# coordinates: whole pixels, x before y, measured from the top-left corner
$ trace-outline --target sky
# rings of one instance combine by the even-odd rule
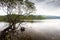
[[[56,16],[60,16],[60,0],[29,0],[32,1],[34,4],[35,2],[36,9],[36,13],[33,14],[35,15],[43,15]],[[7,13],[3,12],[3,11],[0,7],[0,15],[5,15]]]
[[[36,14],[33,15],[43,15],[56,16],[60,16],[60,0],[30,0],[35,3],[36,9],[37,9]]]

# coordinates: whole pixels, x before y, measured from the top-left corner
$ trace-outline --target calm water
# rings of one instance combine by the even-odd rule
[[[25,22],[20,25],[23,25],[23,27],[30,28],[38,32],[41,30],[41,31],[45,30],[43,31],[60,31],[60,19],[47,19],[43,20],[33,20],[37,22],[30,23],[28,22],[29,23]],[[0,30],[2,30],[7,27],[4,27],[8,25],[8,23],[2,22],[0,22],[0,23]]]
[[[48,38],[52,39],[51,38],[56,40],[59,39],[60,40],[59,36],[60,38],[60,19],[47,19],[43,20],[35,20],[33,21],[37,21],[32,23],[28,22],[25,22],[21,24],[22,26],[26,28],[26,31],[30,31],[31,35],[32,33],[33,32],[34,32],[39,35],[40,35],[40,34],[44,36],[48,39]],[[8,24],[9,23],[1,22],[0,23],[0,31],[6,28]],[[37,39],[38,40],[39,39],[40,40],[38,37],[40,36],[36,37]],[[18,24],[17,23],[17,25],[18,25]],[[36,36],[36,35],[35,34],[35,36]]]

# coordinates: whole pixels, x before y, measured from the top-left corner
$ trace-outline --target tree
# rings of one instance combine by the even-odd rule
[[[6,37],[7,32],[6,32],[7,30],[10,35],[9,38],[10,36],[10,40],[14,40],[12,39],[11,38],[11,34],[9,33],[13,33],[12,34],[16,32],[16,29],[19,27],[16,28],[15,26],[18,21],[19,23],[18,27],[23,21],[24,22],[23,20],[21,23],[21,19],[19,19],[19,16],[22,15],[26,16],[33,12],[34,12],[35,8],[34,3],[33,3],[28,0],[0,0],[0,6],[7,15],[7,21],[9,24],[7,28],[2,31],[3,32],[1,33],[5,35],[0,35],[3,37],[0,39],[3,40],[7,40]],[[16,12],[18,16],[13,16],[12,18],[12,13],[13,15],[15,11]],[[12,29],[10,31],[6,29]],[[3,38],[4,36],[4,39],[2,39]],[[22,27],[22,29],[23,29],[23,28]]]

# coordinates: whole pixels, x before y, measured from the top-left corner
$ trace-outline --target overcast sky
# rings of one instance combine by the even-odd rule
[[[36,9],[37,9],[36,14],[34,12],[34,15],[49,15],[56,16],[60,16],[60,0],[30,0],[35,3]],[[4,15],[5,14],[0,7],[0,15]]]
[[[60,0],[30,0],[35,3],[37,11],[35,15],[49,15],[56,16],[60,16]]]

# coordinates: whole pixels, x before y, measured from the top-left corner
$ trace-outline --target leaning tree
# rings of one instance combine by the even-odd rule
[[[20,27],[19,26],[23,21],[24,23],[24,18],[21,19],[20,17],[21,15],[26,16],[27,16],[31,13],[35,11],[35,8],[34,3],[33,3],[28,0],[0,0],[0,6],[4,12],[5,12],[7,16],[6,17],[6,22],[8,22],[9,23],[7,28],[2,31],[1,34],[1,38],[0,39],[3,40],[7,40],[7,36],[9,36],[9,39],[12,40],[13,40],[12,36],[10,36],[15,33],[16,33],[16,29]],[[20,23],[19,24],[16,28],[16,23]],[[22,31],[24,31],[24,28],[21,28]],[[13,16],[14,12],[16,15]],[[17,39],[20,39],[17,37],[16,35]],[[10,35],[8,35],[9,33]]]

